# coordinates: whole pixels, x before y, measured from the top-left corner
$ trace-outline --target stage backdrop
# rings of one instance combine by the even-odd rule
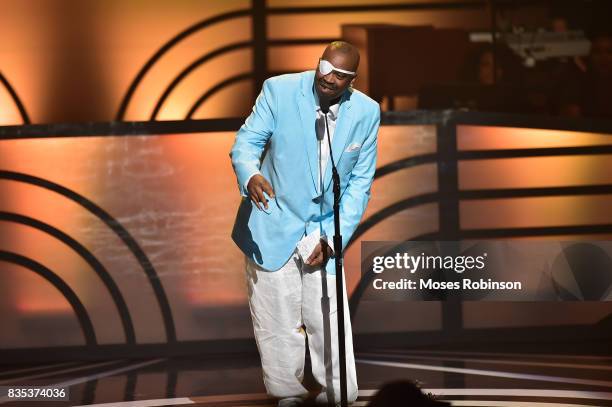
[[[0,139],[0,290],[1,348],[20,348],[87,344],[160,343],[191,340],[252,338],[252,329],[246,299],[243,257],[231,240],[230,233],[240,197],[228,155],[235,132],[201,132],[177,134],[66,136],[59,131],[46,138]],[[441,213],[438,191],[444,177],[440,178],[438,124],[382,125],[379,136],[378,171],[370,202],[356,241],[348,249],[345,262],[349,295],[353,295],[360,283],[359,257],[361,240],[408,240],[439,232]],[[556,194],[542,196],[460,200],[458,208],[460,230],[515,230],[538,227],[548,233],[528,238],[569,239],[610,239],[612,196],[608,194]],[[586,149],[584,154],[459,160],[457,190],[517,189],[612,185],[611,153],[591,155]],[[593,324],[610,314],[612,303],[466,303],[460,304],[461,326],[468,329]],[[465,151],[553,151],[566,148],[611,148],[612,136],[594,133],[492,126],[458,125],[456,131],[458,153]],[[443,302],[380,302],[361,301],[354,316],[355,334],[428,331],[439,332],[442,328]],[[595,228],[596,234],[578,232],[563,236],[549,232],[578,225]],[[604,234],[596,229],[597,225],[609,225]]]
[[[175,1],[71,0],[0,0],[1,19],[0,32],[0,125],[30,123],[65,123],[120,120],[175,120],[246,116],[264,79],[278,73],[313,69],[325,46],[329,41],[341,38],[343,24],[374,24],[429,25],[437,28],[488,29],[490,18],[486,1],[437,0],[387,0],[383,2],[370,0],[251,0],[179,0]],[[538,27],[546,26],[547,10],[546,4],[536,4],[514,17],[514,7],[506,14],[516,26]],[[445,53],[442,49],[427,49],[428,53]]]

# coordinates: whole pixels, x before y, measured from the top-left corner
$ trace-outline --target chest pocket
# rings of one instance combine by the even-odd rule
[[[357,151],[344,152],[341,158],[339,166],[339,172],[342,174],[347,174],[351,172],[355,165],[357,161],[359,156],[360,150],[355,150]]]

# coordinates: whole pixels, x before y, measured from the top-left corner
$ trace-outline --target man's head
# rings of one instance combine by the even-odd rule
[[[346,72],[356,72],[359,64],[359,52],[354,46],[346,42],[340,41],[335,41],[327,46],[320,59],[326,61],[332,65],[334,69],[330,73],[323,74],[320,69],[320,60],[317,66],[315,80],[315,88],[320,99],[333,100],[341,96],[346,89],[352,84],[357,74],[351,74]]]

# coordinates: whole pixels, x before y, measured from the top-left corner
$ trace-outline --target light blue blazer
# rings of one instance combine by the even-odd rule
[[[302,237],[318,228],[332,241],[334,235],[333,212],[333,189],[331,179],[331,162],[327,165],[323,180],[324,190],[322,208],[317,186],[318,176],[318,150],[315,130],[316,116],[314,90],[314,71],[272,77],[265,81],[251,114],[237,133],[230,155],[242,197],[231,236],[245,255],[267,270],[276,271],[287,262]],[[380,119],[379,104],[359,91],[349,88],[342,97],[332,144],[333,157],[339,172],[341,183],[340,221],[344,249],[354,232],[363,214],[370,197],[370,190],[375,171],[377,152],[377,135]],[[271,184],[276,196],[270,200],[267,210],[261,211],[247,198],[246,182],[252,175],[260,172]],[[335,261],[328,261],[327,272],[335,275]]]

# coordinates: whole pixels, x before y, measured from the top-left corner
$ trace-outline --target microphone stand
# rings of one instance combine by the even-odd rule
[[[325,123],[329,147],[330,159],[332,167],[332,175],[334,199],[333,209],[334,213],[334,225],[335,233],[333,239],[335,259],[336,281],[337,317],[338,331],[338,345],[339,359],[340,381],[341,407],[347,407],[346,351],[345,346],[344,311],[343,303],[344,295],[342,268],[343,259],[342,246],[342,238],[340,230],[340,180],[334,160],[333,156],[327,117],[329,109],[328,103],[321,103],[321,109],[324,114]],[[324,250],[324,264],[326,263],[328,251]]]

